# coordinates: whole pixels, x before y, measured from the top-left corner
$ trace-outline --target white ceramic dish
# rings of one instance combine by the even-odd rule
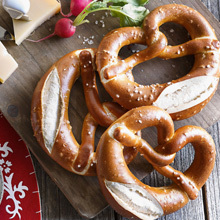
[[[0,173],[0,203],[1,203],[3,195],[4,188],[3,177],[1,170]]]

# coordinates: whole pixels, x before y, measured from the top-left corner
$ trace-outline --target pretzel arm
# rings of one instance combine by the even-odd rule
[[[80,145],[78,150],[78,154],[74,162],[73,168],[76,172],[80,173],[84,171],[86,168],[87,172],[87,175],[94,175],[95,171],[95,165],[96,161],[95,156],[94,150],[95,152],[95,144],[94,142],[96,129],[98,125],[98,124],[90,114],[87,114],[84,120],[83,125],[81,136],[81,145]]]
[[[92,59],[91,55],[88,51],[85,51],[81,52],[79,57],[80,59],[81,70],[81,74],[83,85],[86,103],[89,110],[89,111],[98,123],[102,126],[106,127],[108,126],[114,121],[110,115],[111,114],[107,114],[101,102],[99,97],[98,92],[96,81],[96,76],[94,68],[92,64]]]
[[[142,155],[146,158],[145,159],[153,165],[158,166],[165,166],[173,162],[173,161],[175,157],[175,153],[170,155],[163,155],[159,153],[156,152],[146,141],[132,133],[130,130],[125,127],[118,127],[117,129],[116,127],[114,134],[114,138],[122,144],[122,145],[127,146],[132,146],[136,147],[141,154]]]
[[[213,52],[214,51],[218,50],[220,47],[220,43],[218,40],[209,38],[197,38],[177,46],[169,46],[169,44],[166,48],[158,57],[165,59],[168,59],[177,58],[189,55],[193,55],[201,53],[207,53],[211,51]]]

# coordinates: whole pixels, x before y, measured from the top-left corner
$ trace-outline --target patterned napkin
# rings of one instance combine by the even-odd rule
[[[0,220],[6,220],[10,219],[15,220],[41,220],[41,209],[40,204],[39,191],[37,183],[34,169],[30,154],[25,144],[0,112],[0,170],[2,171],[4,182],[3,198],[0,207]]]

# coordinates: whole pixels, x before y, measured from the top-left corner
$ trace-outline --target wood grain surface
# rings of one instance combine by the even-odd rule
[[[17,47],[11,42],[4,43],[9,51],[19,63],[19,69],[6,83],[0,86],[0,109],[11,124],[21,136],[32,152],[40,190],[42,209],[42,219],[57,219],[61,220],[90,218],[98,214],[94,219],[107,219],[111,220],[125,219],[116,213],[109,207],[102,211],[103,208],[107,205],[99,189],[98,183],[95,177],[82,177],[71,174],[60,167],[56,164],[40,149],[33,136],[29,118],[31,97],[36,84],[39,79],[56,60],[72,50],[87,47],[96,47],[104,35],[110,30],[118,27],[118,21],[109,17],[104,17],[105,25],[104,29],[97,16],[106,16],[101,13],[99,14],[90,16],[91,24],[82,26],[77,29],[77,35],[70,39],[61,39],[55,38],[37,45],[25,41],[21,46]],[[219,143],[220,95],[220,90],[218,90],[211,102],[201,113],[190,119],[175,123],[176,128],[186,124],[193,124],[200,125],[208,129],[215,141],[217,150],[217,160],[214,170],[206,184],[200,192],[199,197],[194,201],[192,201],[182,209],[175,213],[159,219],[180,219],[185,220],[198,219],[200,220],[204,219],[211,220],[220,219],[220,211],[217,205],[220,203],[220,193],[219,189],[220,185]],[[147,79],[149,83],[171,79],[175,76],[183,75],[189,70],[192,64],[192,57],[182,59],[173,61],[163,61],[159,62],[156,60],[137,68],[137,72],[145,68],[149,71]],[[193,1],[185,0],[178,0],[174,1],[168,0],[151,0],[148,6],[150,10],[159,5],[176,2],[186,4],[198,10],[206,17],[216,30],[220,40],[220,26],[218,21],[220,18],[220,8],[218,0],[203,0],[208,9],[202,3],[198,0]],[[70,103],[70,122],[75,125],[73,131],[79,142],[83,118],[87,112],[83,95],[81,81],[80,78],[74,86]],[[145,162],[144,166],[137,161],[133,166],[134,172],[141,178],[149,174],[143,181],[152,186],[160,186],[169,184],[170,181],[152,171],[151,166]],[[180,170],[185,170],[193,160],[193,151],[191,147],[188,147],[178,153],[173,166]],[[31,38],[37,39],[49,34],[59,15],[57,15],[38,29],[35,32]],[[12,32],[12,24],[6,13],[0,8],[0,24]],[[179,31],[176,31],[177,36],[170,36],[170,40],[174,38],[182,40],[188,37],[186,32],[178,27],[174,27]],[[136,76],[136,80],[146,81],[146,76],[142,74]],[[154,72],[158,70],[162,70],[163,74],[159,75],[157,79],[154,78]],[[66,12],[68,11],[69,0],[63,0]],[[173,27],[165,26],[163,31],[168,32]],[[93,44],[89,45],[87,39],[93,40]],[[164,69],[169,71],[170,75],[166,76]],[[97,141],[102,131],[100,130],[97,136]],[[209,9],[215,16],[217,21],[208,10]],[[106,94],[101,97],[106,100]],[[97,21],[98,25],[93,24]],[[185,65],[186,61],[189,66]]]

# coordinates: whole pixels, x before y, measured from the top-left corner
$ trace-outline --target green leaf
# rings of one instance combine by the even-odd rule
[[[148,0],[107,0],[109,4],[110,2],[113,3],[113,7],[114,5],[116,6],[121,5],[119,6],[124,6],[126,4],[131,4],[137,6],[142,6],[148,3],[150,1]]]
[[[149,1],[150,0],[135,0],[138,1],[140,6],[142,6],[146,5]]]
[[[119,17],[121,26],[140,26],[142,23],[144,19],[149,12],[144,6],[150,0],[103,0],[101,1],[93,0],[76,18],[73,23],[74,27],[90,21],[84,19],[86,18],[88,14],[103,10],[110,10],[113,17]]]
[[[87,12],[96,10],[102,8],[106,8],[107,6],[107,2],[106,1],[100,2],[102,1],[95,2],[97,1],[91,3],[89,8],[86,10]]]
[[[119,17],[120,21],[120,26],[124,27],[125,26],[141,26],[144,19],[149,12],[145,7],[139,6],[135,6],[131,4],[127,4],[122,7],[118,6],[110,6],[110,8],[114,9],[116,9],[111,11],[111,15],[114,17]]]

